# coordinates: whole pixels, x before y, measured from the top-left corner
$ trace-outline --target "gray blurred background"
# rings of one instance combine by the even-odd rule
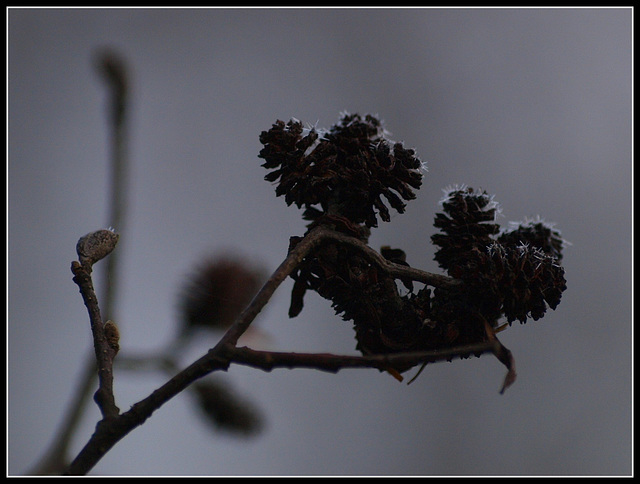
[[[571,244],[564,257],[568,288],[558,309],[539,321],[511,327],[500,339],[515,355],[519,379],[503,396],[498,393],[505,370],[493,356],[430,365],[410,387],[377,370],[344,370],[335,375],[309,370],[258,370],[235,365],[219,377],[260,407],[266,423],[263,432],[252,440],[214,432],[198,418],[188,394],[175,398],[114,447],[91,473],[98,475],[623,475],[631,474],[631,77],[631,9],[8,9],[9,152],[8,473],[26,473],[50,445],[65,413],[92,344],[86,311],[69,270],[79,236],[110,225],[107,215],[109,155],[105,88],[91,64],[96,47],[110,46],[123,54],[132,69],[129,214],[118,245],[123,264],[115,320],[120,324],[122,352],[151,351],[168,343],[176,332],[176,300],[181,282],[203,256],[231,249],[271,273],[285,256],[289,237],[305,231],[300,211],[277,198],[260,165],[258,135],[277,119],[296,118],[328,129],[343,111],[379,114],[394,139],[414,148],[428,167],[422,188],[405,212],[372,232],[371,246],[403,247],[412,266],[438,272],[429,238],[443,187],[460,182],[495,194],[503,209],[502,224],[538,214],[556,225]],[[266,336],[243,342],[257,348],[285,351],[317,351],[356,354],[352,326],[334,315],[328,302],[311,293],[299,318],[287,319],[291,281],[285,282],[255,323]],[[123,411],[167,380],[161,373],[115,373],[116,402]],[[72,446],[74,456],[90,437],[100,413],[91,403]],[[203,354],[217,339],[213,334],[191,348],[184,364]]]

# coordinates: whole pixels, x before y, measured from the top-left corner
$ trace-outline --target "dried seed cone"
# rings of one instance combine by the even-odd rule
[[[563,256],[562,252],[567,243],[561,236],[560,232],[554,229],[552,224],[547,223],[538,218],[518,223],[512,223],[512,228],[501,233],[498,240],[502,245],[515,247],[519,245],[526,244],[537,248],[547,255],[561,261]]]
[[[261,272],[252,268],[241,259],[223,256],[207,260],[193,272],[184,285],[179,296],[179,309],[184,331],[189,331],[196,327],[200,327],[212,329],[225,329],[232,324],[259,290],[263,277]]]
[[[217,381],[205,380],[200,380],[190,387],[197,397],[197,404],[206,421],[213,425],[217,429],[248,437],[259,433],[263,425],[262,417],[252,403],[235,395],[227,386]]]
[[[441,267],[449,272],[453,277],[459,277],[459,267],[465,264],[465,260],[472,249],[483,251],[493,241],[492,237],[499,232],[499,226],[494,223],[497,211],[497,206],[492,197],[484,191],[475,191],[471,188],[460,187],[448,190],[442,202],[444,213],[437,213],[434,224],[443,233],[435,234],[431,237],[433,244],[441,248],[435,253],[435,259]]]
[[[344,217],[354,224],[364,224],[368,227],[377,227],[377,215],[384,221],[390,221],[389,207],[403,214],[406,205],[404,201],[416,198],[413,190],[421,187],[422,179],[420,169],[422,164],[412,149],[405,149],[401,143],[392,143],[386,137],[380,121],[372,115],[344,114],[337,125],[325,132],[303,129],[301,121],[291,120],[286,124],[282,121],[277,121],[270,130],[261,133],[260,140],[264,147],[258,156],[266,161],[262,166],[273,171],[265,176],[266,181],[278,183],[276,190],[277,197],[283,195],[287,204],[305,208],[304,219],[314,221],[323,215]]]

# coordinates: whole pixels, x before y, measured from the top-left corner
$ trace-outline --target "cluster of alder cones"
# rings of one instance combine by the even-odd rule
[[[306,258],[295,273],[290,312],[292,318],[301,312],[305,292],[311,289],[330,301],[337,313],[354,324],[358,349],[364,354],[382,354],[406,351],[436,350],[487,341],[487,327],[495,330],[504,322],[538,320],[550,308],[555,309],[567,284],[560,264],[564,242],[557,230],[540,219],[525,221],[503,230],[495,223],[498,206],[490,194],[464,186],[456,186],[445,191],[441,213],[436,214],[434,226],[441,231],[431,237],[438,249],[434,258],[449,276],[463,282],[453,288],[423,288],[415,292],[412,281],[402,281],[407,289],[401,290],[395,280],[369,261],[355,248],[327,242]],[[413,150],[389,140],[380,120],[371,115],[343,114],[338,124],[327,130],[303,127],[299,120],[279,121],[259,136],[264,147],[259,154],[269,172],[264,179],[276,184],[276,194],[284,197],[287,204],[302,208],[310,229],[320,224],[367,242],[370,231],[381,220],[390,221],[389,207],[403,214],[406,201],[413,199],[422,182],[422,164]],[[384,247],[380,254],[396,263],[407,264],[403,250]],[[291,248],[301,239],[292,237]],[[395,368],[401,372],[409,368]]]

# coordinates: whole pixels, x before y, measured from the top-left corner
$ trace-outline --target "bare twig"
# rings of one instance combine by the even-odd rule
[[[64,473],[68,475],[83,475],[93,468],[98,461],[121,439],[134,429],[145,422],[151,415],[165,403],[198,379],[216,370],[227,369],[228,362],[217,356],[215,350],[210,350],[209,352],[176,375],[146,398],[132,406],[130,410],[119,415],[109,421],[104,420],[98,423],[96,430],[88,442]]]
[[[394,263],[386,259],[381,255],[366,244],[357,238],[320,226],[318,236],[323,239],[330,239],[335,241],[358,249],[374,263],[391,276],[399,279],[404,278],[419,282],[436,287],[447,288],[452,288],[460,285],[462,281],[447,276],[431,273],[407,266]]]
[[[100,408],[104,418],[112,417],[118,414],[119,410],[115,404],[115,399],[113,393],[113,376],[112,369],[115,352],[110,346],[104,332],[104,328],[90,274],[78,263],[74,261],[72,268],[75,277],[73,278],[74,282],[78,285],[89,314],[93,336],[94,346],[98,367],[99,387],[94,396],[94,399]]]
[[[125,230],[125,215],[127,204],[128,162],[127,153],[129,82],[129,69],[120,54],[110,49],[101,49],[96,55],[96,69],[106,85],[109,92],[109,98],[107,103],[110,138],[110,178],[109,183],[110,193],[107,219],[109,224],[121,233]],[[107,318],[116,319],[115,308],[116,292],[119,285],[113,282],[118,280],[120,256],[115,254],[106,261],[107,267],[103,274],[104,278],[104,290],[103,311]]]
[[[486,320],[484,320],[485,331],[490,342],[496,344],[496,348],[494,352],[495,356],[507,367],[509,371],[505,377],[500,393],[503,394],[506,389],[515,382],[517,376],[515,366],[515,361],[510,350],[509,350],[500,343],[496,336],[496,332]]]
[[[416,365],[422,363],[430,363],[473,355],[478,356],[486,352],[497,353],[499,344],[495,341],[474,344],[433,351],[395,353],[391,354],[362,356],[352,355],[337,355],[326,353],[302,353],[259,351],[246,347],[226,347],[225,355],[230,362],[270,371],[276,368],[310,368],[335,373],[342,369],[349,368],[373,368],[384,370],[395,365]]]
[[[113,359],[118,351],[112,340],[106,332],[95,292],[91,275],[93,263],[105,257],[112,251],[118,240],[117,234],[106,230],[100,230],[87,235],[80,239],[77,246],[77,251],[81,262],[73,261],[71,269],[74,276],[73,280],[78,286],[89,314],[97,364],[99,383],[99,387],[95,394],[94,399],[98,405],[105,419],[112,418],[119,414],[119,410],[115,403],[115,398],[113,392]]]
[[[199,359],[180,372],[146,398],[137,403],[128,411],[116,416],[108,422],[103,420],[98,425],[94,434],[67,470],[66,474],[85,474],[122,438],[152,415],[152,413],[195,381],[216,370],[226,370],[231,363],[245,364],[268,370],[277,367],[305,367],[328,371],[337,371],[342,368],[353,367],[369,367],[384,369],[393,364],[430,362],[461,356],[491,352],[498,355],[503,347],[496,339],[480,344],[431,352],[407,353],[397,353],[392,355],[350,356],[261,352],[245,348],[236,348],[237,341],[248,328],[279,286],[300,264],[308,254],[324,241],[332,240],[359,248],[376,264],[396,277],[409,278],[438,286],[453,287],[457,282],[447,277],[435,275],[389,262],[377,253],[356,239],[323,227],[319,226],[310,230],[305,236],[288,254],[247,307],[224,335],[216,346]]]
[[[289,253],[285,259],[267,281],[256,295],[248,306],[241,314],[231,327],[227,331],[215,348],[227,345],[235,345],[240,337],[248,328],[251,323],[259,313],[269,300],[277,288],[300,264],[308,253],[316,247],[327,237],[327,231],[321,227],[317,227],[309,232]]]

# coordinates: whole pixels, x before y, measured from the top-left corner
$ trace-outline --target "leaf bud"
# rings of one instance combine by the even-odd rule
[[[111,229],[102,229],[91,233],[80,238],[76,246],[76,251],[80,261],[83,266],[91,266],[111,253],[114,249],[120,236]]]

